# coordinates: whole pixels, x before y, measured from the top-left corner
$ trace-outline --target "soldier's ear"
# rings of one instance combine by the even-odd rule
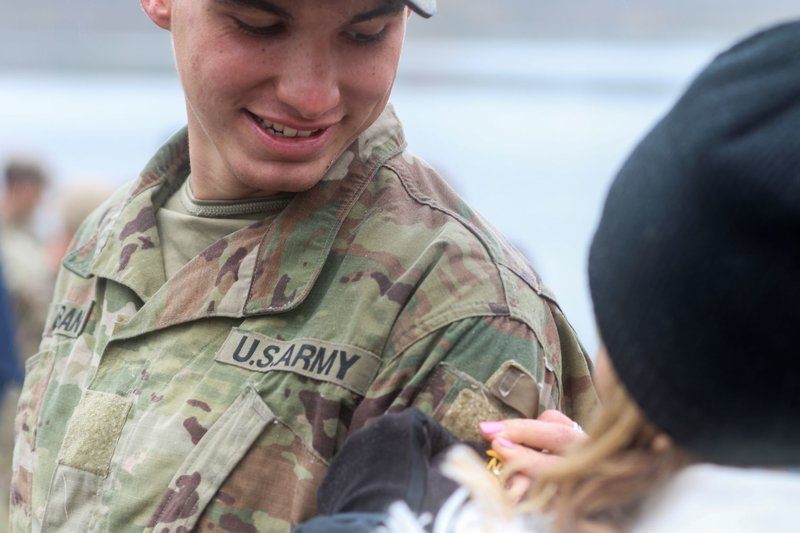
[[[172,0],[140,0],[142,6],[145,12],[152,21],[158,26],[166,30],[170,30],[171,24],[171,20]]]

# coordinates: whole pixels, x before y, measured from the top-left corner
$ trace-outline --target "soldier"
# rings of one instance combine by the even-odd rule
[[[382,414],[414,406],[430,414],[461,438],[478,440],[477,421],[487,418],[529,416],[556,405],[578,420],[586,419],[596,402],[588,360],[554,300],[522,258],[474,212],[426,164],[407,152],[399,121],[388,103],[410,10],[430,17],[435,1],[365,0],[142,0],[143,9],[158,26],[171,31],[176,62],[186,96],[188,125],[161,148],[134,183],[120,190],[86,220],[64,260],[40,353],[29,367],[19,409],[12,510],[12,530],[123,531],[288,531],[291,525],[315,515],[315,493],[329,462],[349,434]]]
[[[45,244],[35,231],[33,221],[35,212],[39,208],[48,183],[47,174],[43,166],[36,158],[25,155],[14,155],[9,157],[4,166],[4,191],[2,201],[2,227],[0,231],[0,251],[5,271],[7,287],[16,325],[16,339],[20,354],[25,358],[35,353],[40,341],[47,313],[48,302],[53,290],[54,274],[48,260]]]

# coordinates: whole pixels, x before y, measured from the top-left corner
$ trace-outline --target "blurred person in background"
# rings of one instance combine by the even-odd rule
[[[45,244],[35,231],[34,215],[41,202],[48,183],[47,175],[41,160],[27,155],[12,155],[7,158],[4,167],[2,196],[0,200],[0,260],[3,276],[3,292],[2,311],[7,313],[2,322],[3,366],[15,378],[5,383],[13,385],[0,393],[0,494],[0,522],[7,523],[7,492],[10,482],[14,427],[14,408],[18,399],[24,360],[37,352],[47,314],[49,301],[52,295],[54,273],[49,264]]]
[[[47,174],[42,161],[30,156],[14,155],[7,159],[4,168],[4,186],[2,200],[2,224],[0,228],[0,256],[2,260],[16,324],[17,340],[20,355],[24,358],[30,357],[37,352],[48,310],[48,304],[52,295],[54,275],[48,256],[46,244],[36,231],[34,224],[34,216],[41,203],[43,195],[48,185]]]
[[[13,442],[13,415],[16,402],[18,388],[22,383],[23,373],[15,343],[15,336],[13,318],[2,269],[0,264],[0,525],[0,531],[5,531],[5,525],[8,519],[8,488],[10,484],[11,466],[11,453]]]
[[[316,488],[348,434],[388,412],[417,407],[432,415],[460,438],[480,440],[477,423],[488,417],[533,416],[553,406],[580,420],[588,419],[596,404],[589,360],[552,296],[526,262],[425,163],[407,152],[401,125],[388,101],[394,81],[411,9],[429,17],[435,8],[433,0],[142,0],[143,9],[156,25],[171,32],[175,60],[185,93],[188,124],[160,149],[136,181],[114,193],[80,228],[62,264],[41,351],[29,366],[19,406],[11,516],[12,530],[115,531],[172,530],[288,531],[291,525],[316,515]]]
[[[37,352],[47,314],[49,301],[52,295],[54,275],[49,263],[45,245],[36,232],[34,226],[34,216],[49,182],[42,162],[31,156],[15,155],[8,157],[4,165],[2,197],[0,201],[0,258],[8,300],[1,303],[8,306],[8,320],[3,322],[3,328],[13,327],[9,337],[3,332],[3,341],[10,348],[12,342],[15,348],[4,351],[4,358],[16,357],[16,361],[3,362],[18,370],[22,367],[24,360]],[[20,392],[17,386],[8,388],[0,397],[0,495],[4,503],[0,505],[0,521],[7,523],[7,491],[10,484],[11,462],[14,428],[14,409]],[[22,371],[16,376],[21,379]]]
[[[797,504],[800,493],[800,360],[798,352],[800,245],[800,135],[800,22],[791,22],[754,34],[715,58],[632,153],[612,183],[589,253],[589,281],[599,333],[604,342],[597,359],[595,381],[603,404],[585,434],[570,418],[551,410],[534,419],[483,422],[480,429],[504,462],[501,479],[509,482],[508,490],[486,470],[486,463],[462,446],[452,450],[443,462],[443,472],[463,485],[448,498],[441,497],[449,483],[436,468],[453,439],[433,421],[421,415],[392,415],[353,435],[333,462],[319,492],[321,516],[297,529],[298,533],[374,531],[411,533],[431,530],[439,532],[666,533],[777,533],[798,531]]]

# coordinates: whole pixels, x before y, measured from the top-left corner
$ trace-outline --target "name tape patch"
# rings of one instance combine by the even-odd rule
[[[81,334],[88,320],[92,306],[94,302],[83,305],[76,304],[71,302],[64,302],[59,304],[55,304],[54,317],[50,325],[50,329],[54,334],[58,334],[74,338]]]
[[[215,356],[216,361],[263,373],[275,371],[286,371],[323,381],[337,384],[361,395],[365,395],[381,364],[379,357],[362,349],[309,338],[301,338],[289,340],[278,340],[262,334],[237,328],[234,328]]]

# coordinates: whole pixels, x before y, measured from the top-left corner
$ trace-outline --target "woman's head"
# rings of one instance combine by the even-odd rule
[[[796,324],[800,323],[800,283],[796,282],[800,266],[800,80],[800,23],[791,23],[757,34],[717,57],[697,78],[676,105],[637,147],[613,183],[590,253],[589,277],[598,325],[615,372],[647,419],[701,459],[717,463],[743,465],[800,464],[800,362]]]

